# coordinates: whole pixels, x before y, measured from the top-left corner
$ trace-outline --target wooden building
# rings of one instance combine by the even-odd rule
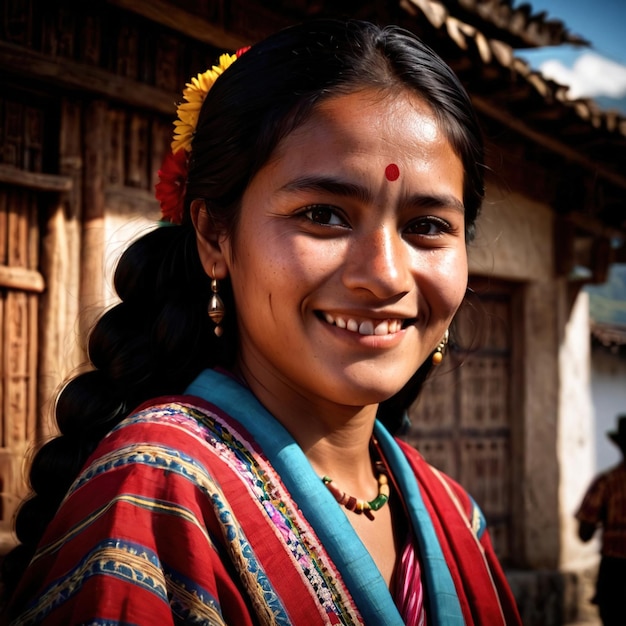
[[[516,57],[516,48],[583,42],[558,21],[548,21],[525,6],[513,10],[509,0],[268,0],[106,0],[80,1],[4,0],[0,9],[0,397],[0,529],[5,547],[12,543],[11,520],[23,490],[24,459],[32,447],[54,431],[50,418],[51,398],[65,377],[83,365],[85,337],[96,315],[111,300],[110,267],[124,241],[153,224],[159,213],[153,195],[156,173],[170,139],[176,104],[189,77],[213,64],[219,52],[245,46],[286,25],[317,15],[348,16],[399,24],[417,33],[445,58],[467,86],[483,123],[488,146],[488,192],[477,238],[470,255],[473,295],[462,311],[447,367],[440,369],[411,413],[414,423],[407,436],[433,462],[456,477],[473,492],[489,518],[498,552],[510,572],[527,624],[550,624],[574,615],[580,576],[573,564],[580,561],[569,518],[577,490],[587,479],[590,450],[584,439],[592,420],[588,388],[588,318],[578,296],[583,280],[603,282],[610,262],[625,259],[626,225],[626,118],[597,110],[590,101],[568,101],[565,88],[545,79]]]

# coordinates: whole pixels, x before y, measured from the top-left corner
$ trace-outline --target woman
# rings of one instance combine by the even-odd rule
[[[123,302],[104,315],[90,338],[90,357],[96,369],[69,382],[58,401],[57,416],[62,436],[45,445],[34,461],[30,480],[36,495],[23,506],[16,525],[23,552],[40,545],[12,600],[14,623],[259,624],[518,624],[519,617],[475,504],[460,487],[428,466],[415,451],[393,439],[375,416],[395,422],[446,345],[448,328],[467,288],[467,247],[483,195],[482,142],[468,98],[450,69],[411,33],[361,22],[322,21],[286,29],[236,57],[223,57],[219,67],[191,82],[180,107],[172,155],[158,190],[165,218],[178,225],[159,229],[133,244],[119,263],[115,285]]]

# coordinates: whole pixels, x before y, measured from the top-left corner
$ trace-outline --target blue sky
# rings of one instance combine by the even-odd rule
[[[573,97],[593,97],[604,108],[618,109],[626,115],[626,37],[624,29],[626,25],[626,0],[514,0],[513,5],[531,4],[534,14],[545,10],[547,17],[562,20],[571,32],[581,36],[591,42],[590,48],[579,48],[563,46],[518,53],[522,57],[529,61],[531,65],[558,82],[572,86],[569,94]]]

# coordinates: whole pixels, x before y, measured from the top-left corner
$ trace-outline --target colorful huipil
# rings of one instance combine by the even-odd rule
[[[139,408],[102,441],[75,482],[51,524],[13,600],[14,624],[120,624],[303,625],[341,624],[400,625],[405,623],[392,594],[339,504],[327,490],[292,437],[237,380],[221,372],[206,369],[182,396],[158,399]],[[515,604],[491,546],[480,510],[458,485],[429,466],[415,450],[391,437],[380,423],[374,433],[407,513],[419,560],[428,625],[521,625]]]

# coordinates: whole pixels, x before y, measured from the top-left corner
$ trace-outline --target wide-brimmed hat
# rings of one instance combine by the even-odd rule
[[[617,422],[618,426],[617,431],[608,431],[607,436],[615,443],[619,446],[626,446],[626,414],[617,417]]]

